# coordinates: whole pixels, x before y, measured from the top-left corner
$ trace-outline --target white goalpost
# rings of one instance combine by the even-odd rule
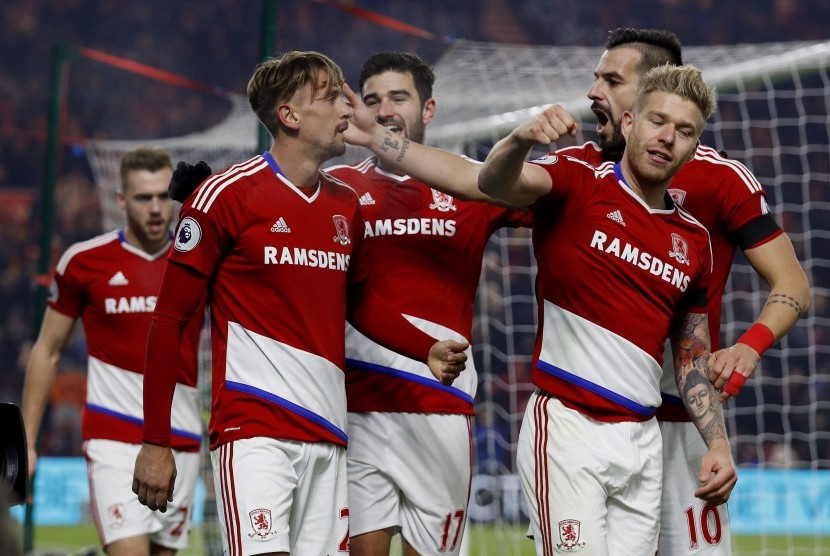
[[[726,413],[740,478],[730,503],[735,555],[830,554],[830,256],[830,45],[830,41],[684,47],[684,62],[700,67],[706,80],[718,89],[718,111],[709,124],[702,140],[748,166],[765,188],[774,214],[790,237],[813,287],[812,306],[791,333],[764,355],[759,370],[737,399],[728,403]],[[477,469],[470,506],[467,539],[471,555],[532,555],[534,545],[524,537],[527,524],[515,471],[515,450],[524,407],[531,392],[530,363],[535,338],[536,308],[533,287],[535,265],[527,231],[501,231],[491,239],[482,269],[474,329],[476,364],[480,373],[477,399]],[[586,97],[602,48],[504,45],[458,41],[435,63],[437,114],[426,135],[429,143],[482,160],[496,140],[551,103],[561,103],[582,122],[576,143],[594,139],[595,122]],[[256,122],[245,99],[235,100],[227,120],[215,128],[181,137],[146,141],[89,141],[86,148],[102,201],[103,221],[109,229],[121,224],[115,197],[118,180],[118,161],[125,150],[147,142],[168,148],[176,160],[207,160],[216,171],[256,153]],[[765,286],[739,254],[724,295],[723,345],[730,345],[753,323],[769,293]],[[359,159],[363,152],[349,151],[346,163]]]

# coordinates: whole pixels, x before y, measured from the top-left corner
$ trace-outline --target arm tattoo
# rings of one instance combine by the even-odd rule
[[[390,149],[394,150],[398,150],[398,140],[393,136],[391,132],[387,132],[384,138],[383,144],[381,145],[381,149],[385,152],[389,151]]]
[[[395,161],[399,164],[403,159],[409,147],[410,143],[411,142],[407,139],[403,139],[402,146],[400,152]]]
[[[719,393],[708,379],[708,361],[710,354],[707,314],[688,313],[674,332],[672,340],[674,356],[675,376],[680,395],[686,409],[708,446],[712,440],[727,437],[723,413],[719,397]]]
[[[804,313],[804,309],[798,301],[791,296],[780,293],[772,293],[766,302],[766,305],[770,305],[776,303],[785,305],[793,309],[799,317]]]

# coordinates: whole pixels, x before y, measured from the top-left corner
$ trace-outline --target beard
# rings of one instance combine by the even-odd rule
[[[599,145],[602,149],[602,155],[603,161],[620,162],[623,152],[625,148],[626,142],[621,130],[621,122],[612,119],[612,136],[607,138],[599,137]]]

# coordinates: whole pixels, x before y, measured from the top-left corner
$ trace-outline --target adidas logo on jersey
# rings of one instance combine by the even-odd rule
[[[369,192],[365,192],[359,199],[359,202],[361,206],[369,205],[373,205],[377,203],[376,202],[372,197]]]
[[[114,275],[113,275],[107,283],[111,286],[124,286],[129,284],[129,282],[121,271],[119,271]]]
[[[291,229],[287,225],[283,217],[280,217],[273,225],[270,230],[271,232],[280,233],[290,233]]]
[[[612,220],[624,226],[626,226],[625,222],[624,221],[620,210],[616,210],[607,214],[607,217]]]

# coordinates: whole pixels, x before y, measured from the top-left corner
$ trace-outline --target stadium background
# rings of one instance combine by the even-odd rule
[[[242,93],[253,66],[259,60],[262,4],[254,0],[107,2],[74,0],[57,3],[14,0],[4,5],[0,26],[0,303],[0,401],[19,402],[26,359],[37,321],[34,291],[38,272],[39,190],[44,179],[51,54],[55,44],[87,48],[151,66],[211,87],[212,93],[153,80],[81,56],[67,64],[57,176],[55,225],[52,247],[55,256],[71,243],[99,233],[104,225],[99,207],[103,200],[95,184],[87,155],[87,141],[113,139],[147,141],[203,130],[225,119],[230,106],[223,93]],[[830,5],[821,0],[782,0],[753,2],[701,0],[616,1],[613,11],[596,1],[511,0],[388,2],[367,1],[282,0],[275,3],[275,53],[291,49],[316,49],[332,55],[355,87],[362,59],[378,50],[411,50],[436,64],[454,38],[503,44],[594,46],[601,45],[608,29],[618,26],[652,26],[674,30],[686,46],[830,39]],[[744,404],[774,400],[767,414],[747,413],[748,419],[761,421],[756,430],[770,431],[766,421],[781,419],[773,435],[746,438],[737,460],[745,466],[821,469],[829,468],[827,351],[822,357],[780,358],[799,380],[787,381],[779,368],[769,374],[773,380]],[[481,387],[480,468],[493,471],[484,482],[505,482],[512,467],[510,451],[527,386],[520,369],[509,376],[491,375]],[[44,456],[79,456],[78,416],[83,393],[84,339],[78,332],[65,355],[40,448]],[[516,285],[505,298],[503,282],[526,282],[530,254],[503,237],[493,244],[482,283],[492,286],[481,303],[488,314],[524,304],[510,320],[529,325],[530,292]],[[827,223],[819,230],[809,252],[811,282],[823,296],[811,312],[820,334],[805,330],[797,349],[827,343]],[[500,521],[514,512],[510,486],[480,490],[481,521]],[[827,130],[823,135],[824,179],[808,199],[778,199],[790,203],[811,203],[826,215],[829,200]],[[505,346],[508,341],[502,328],[481,322],[477,331],[493,346]],[[811,510],[828,522],[827,480],[813,484],[819,495]],[[758,287],[746,274],[733,297]],[[790,232],[809,234],[795,218],[783,222]],[[459,99],[442,98],[440,72],[436,89],[439,109]],[[481,348],[477,356],[490,359],[498,349]],[[468,154],[486,155],[486,141]],[[804,554],[821,554],[822,548],[814,544]],[[505,257],[521,262],[505,268]],[[800,484],[791,471],[785,480]],[[490,496],[500,498],[495,512]],[[550,101],[559,100],[554,89]]]

